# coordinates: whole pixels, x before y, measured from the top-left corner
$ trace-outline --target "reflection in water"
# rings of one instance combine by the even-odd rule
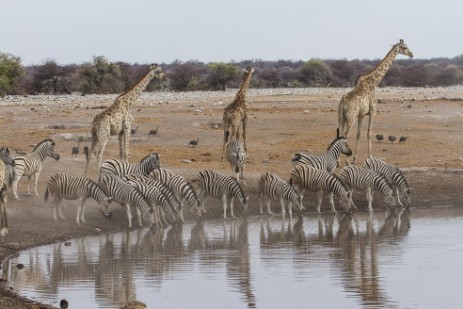
[[[239,297],[240,305],[252,308],[258,307],[272,292],[259,287],[256,280],[261,272],[270,269],[270,279],[278,280],[277,276],[295,276],[308,282],[311,278],[320,277],[321,265],[328,265],[328,281],[335,279],[335,284],[342,286],[344,297],[353,298],[364,308],[398,308],[397,300],[391,299],[385,288],[379,260],[383,256],[397,254],[396,244],[403,242],[410,230],[410,212],[403,211],[398,213],[362,213],[351,215],[337,214],[322,214],[314,217],[282,218],[262,217],[244,218],[237,220],[188,223],[167,229],[142,229],[73,240],[71,246],[61,243],[29,250],[6,263],[3,273],[15,290],[45,302],[56,304],[60,299],[66,297],[71,305],[77,301],[80,307],[92,308],[96,302],[98,308],[119,308],[129,303],[143,301],[151,308],[161,301],[169,281],[182,280],[197,273],[203,275],[208,280],[218,280],[217,277],[224,276],[228,291],[222,291]],[[23,263],[26,267],[21,270],[16,268],[17,263]],[[88,304],[82,304],[82,294],[88,299]],[[285,274],[275,273],[284,267]],[[194,298],[192,294],[184,298]]]

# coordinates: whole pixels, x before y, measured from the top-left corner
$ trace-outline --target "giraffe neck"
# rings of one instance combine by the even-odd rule
[[[245,97],[250,84],[252,74],[252,70],[250,70],[244,77],[240,88],[235,98],[235,103],[239,105],[244,105],[245,101]]]
[[[152,67],[149,72],[127,91],[116,98],[115,103],[118,102],[118,104],[123,104],[129,109],[131,108],[133,103],[137,100],[148,85],[155,76],[155,71],[156,67]]]
[[[378,85],[389,69],[392,63],[398,54],[399,49],[397,45],[394,45],[392,48],[380,63],[372,70],[368,73],[363,76],[362,75],[362,80],[367,83],[368,83],[373,86],[373,87]]]

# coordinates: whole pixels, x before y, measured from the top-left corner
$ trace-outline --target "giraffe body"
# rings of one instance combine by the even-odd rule
[[[92,141],[91,148],[87,157],[87,162],[85,170],[86,175],[91,157],[95,156],[97,160],[98,168],[100,167],[106,145],[109,140],[110,136],[118,135],[119,139],[119,153],[122,160],[127,161],[129,153],[129,142],[133,120],[134,119],[131,113],[131,109],[133,104],[138,98],[153,78],[156,77],[162,80],[164,75],[160,67],[155,64],[151,67],[149,72],[131,88],[116,98],[113,104],[106,109],[95,116],[92,123],[91,128]]]
[[[342,136],[347,137],[356,119],[358,119],[358,128],[353,156],[353,163],[355,163],[357,158],[357,150],[360,138],[360,133],[364,116],[368,115],[369,119],[367,135],[368,145],[368,156],[372,158],[371,141],[371,133],[373,117],[376,112],[376,106],[375,89],[389,69],[392,63],[398,54],[402,54],[410,57],[414,57],[412,53],[401,39],[400,42],[394,45],[382,61],[372,70],[360,76],[357,80],[353,88],[350,92],[343,96],[338,107],[338,126]]]
[[[247,115],[246,96],[247,90],[249,87],[250,81],[255,68],[247,67],[245,71],[243,76],[243,80],[240,88],[233,102],[228,105],[224,110],[223,120],[224,136],[224,140],[223,147],[222,156],[221,160],[224,161],[225,150],[232,139],[239,140],[239,128],[242,123],[242,130],[244,149],[247,154],[246,137]]]

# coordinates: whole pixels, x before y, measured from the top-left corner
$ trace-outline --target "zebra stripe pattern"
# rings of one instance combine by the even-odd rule
[[[14,166],[15,164],[14,160],[10,154],[10,150],[6,147],[1,147],[0,150],[0,236],[5,236],[8,232],[9,225],[8,221],[7,204],[7,190],[5,181],[6,176],[8,175],[7,166]],[[8,177],[9,184],[10,186],[14,177]]]
[[[138,189],[145,197],[151,205],[156,226],[161,227],[166,221],[172,225],[177,223],[177,214],[181,222],[184,222],[183,216],[180,213],[180,201],[169,187],[160,182],[146,176],[134,174],[129,174],[123,178],[131,185]]]
[[[294,186],[301,194],[306,190],[318,192],[318,199],[317,212],[320,213],[321,203],[322,205],[323,192],[329,192],[331,210],[336,213],[336,210],[334,205],[333,196],[334,195],[338,198],[341,206],[345,211],[349,211],[352,203],[350,193],[340,179],[335,175],[324,170],[320,170],[305,164],[299,164],[293,168],[291,173],[290,184]]]
[[[346,166],[339,172],[339,177],[350,191],[352,196],[353,189],[366,189],[367,194],[368,206],[369,211],[372,212],[373,190],[377,190],[384,199],[384,202],[389,209],[395,209],[396,205],[394,190],[386,177],[370,169],[356,166]]]
[[[227,198],[230,198],[230,207],[231,217],[234,218],[233,203],[235,198],[241,203],[241,213],[244,214],[247,210],[247,206],[248,198],[245,194],[242,188],[234,177],[227,176],[210,170],[204,170],[199,172],[199,176],[196,180],[200,189],[198,196],[201,201],[201,206],[204,211],[204,198],[207,196],[218,198],[222,198],[223,204],[223,216],[226,220]]]
[[[100,179],[105,175],[116,175],[122,178],[123,177],[128,174],[138,174],[142,175],[147,176],[154,170],[160,167],[160,159],[158,153],[152,153],[145,157],[138,163],[128,162],[116,159],[111,159],[103,161],[101,165],[100,172]]]
[[[391,184],[395,191],[397,202],[401,207],[410,207],[411,203],[411,190],[401,170],[397,167],[391,164],[389,164],[377,158],[372,157],[366,160],[363,166],[367,168],[371,169],[385,176]]]
[[[30,190],[31,178],[33,174],[34,176],[35,183],[34,192],[37,197],[38,195],[37,189],[38,179],[42,169],[43,161],[49,156],[59,161],[60,155],[54,151],[55,142],[50,139],[45,139],[37,145],[31,153],[25,156],[14,157],[15,164],[14,168],[14,178],[12,183],[13,187],[13,192],[15,199],[18,199],[17,185],[19,181],[22,176],[28,176],[27,195],[30,195]]]
[[[50,195],[53,199],[54,211],[53,216],[55,221],[57,218],[57,209],[60,216],[63,220],[65,219],[61,211],[61,207],[60,207],[62,199],[71,200],[81,199],[80,205],[77,212],[76,222],[79,226],[80,222],[85,223],[85,203],[88,198],[93,198],[99,205],[100,211],[107,217],[111,217],[111,212],[109,206],[113,198],[107,196],[99,184],[90,179],[83,177],[77,177],[64,173],[54,173],[47,179],[47,186],[44,197],[45,202],[47,202]]]
[[[258,184],[259,189],[259,193],[260,213],[263,214],[263,205],[262,200],[264,197],[267,198],[267,213],[273,216],[274,215],[271,210],[270,207],[271,200],[279,200],[280,202],[282,215],[285,216],[285,201],[289,202],[288,203],[288,211],[291,217],[292,215],[292,209],[293,205],[297,205],[296,210],[298,213],[302,213],[303,207],[302,203],[303,195],[298,194],[294,188],[288,183],[275,174],[267,172],[267,173],[262,174]]]
[[[236,175],[236,178],[239,182],[240,176],[243,180],[243,184],[246,185],[246,181],[244,175],[244,171],[246,160],[246,155],[243,144],[239,141],[236,140],[229,142],[226,150],[227,154],[227,159],[230,164],[231,168]]]
[[[177,197],[181,202],[181,213],[183,210],[183,201],[186,200],[189,205],[189,209],[192,214],[197,217],[201,217],[201,207],[200,202],[195,190],[190,182],[183,177],[166,169],[160,168],[153,171],[150,175],[152,178],[164,184],[172,190]]]
[[[338,164],[339,157],[341,153],[351,157],[352,152],[347,143],[347,139],[343,137],[337,137],[328,147],[326,151],[318,155],[316,154],[305,152],[299,152],[293,155],[292,162],[293,166],[300,164],[305,164],[321,170],[325,170],[328,172],[333,173],[335,169]]]
[[[138,216],[138,222],[141,228],[143,226],[141,218],[141,213],[146,224],[150,226],[150,227],[154,225],[154,221],[152,215],[152,210],[148,202],[142,193],[137,189],[127,183],[118,176],[110,175],[106,175],[101,179],[100,184],[107,195],[113,197],[114,201],[122,205],[126,210],[128,221],[128,227],[132,229],[132,216],[130,206],[136,209]]]

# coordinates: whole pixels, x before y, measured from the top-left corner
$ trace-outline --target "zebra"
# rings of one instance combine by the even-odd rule
[[[83,177],[77,177],[64,173],[54,173],[47,179],[47,185],[44,196],[44,201],[47,202],[50,196],[54,198],[52,202],[54,206],[53,216],[54,220],[57,220],[57,209],[60,216],[64,221],[65,218],[62,213],[60,207],[62,199],[71,200],[81,199],[80,206],[78,207],[76,219],[76,224],[80,226],[80,222],[85,223],[85,203],[88,198],[93,198],[99,205],[100,211],[109,219],[112,215],[109,207],[113,197],[108,197],[99,184],[90,179]]]
[[[45,139],[35,146],[35,147],[31,153],[25,156],[19,156],[14,158],[15,165],[12,169],[13,174],[14,174],[12,183],[13,189],[13,194],[15,199],[18,199],[17,185],[19,181],[22,176],[27,176],[29,181],[27,188],[27,195],[30,195],[30,190],[31,178],[33,174],[34,176],[35,184],[34,188],[34,192],[35,196],[38,196],[37,188],[38,180],[40,174],[42,169],[43,162],[48,155],[56,160],[60,160],[60,155],[54,150],[55,142],[51,139]]]
[[[303,195],[297,193],[295,189],[288,183],[275,174],[267,172],[262,175],[258,183],[259,193],[260,213],[263,214],[263,206],[262,199],[264,196],[268,199],[267,202],[267,213],[273,216],[274,215],[271,210],[270,207],[271,200],[279,200],[280,202],[282,215],[285,216],[285,201],[288,201],[288,211],[291,217],[292,215],[292,209],[293,205],[297,205],[297,212],[301,213],[304,208],[302,204]]]
[[[105,175],[116,175],[122,178],[123,177],[128,174],[139,174],[147,176],[154,170],[160,167],[160,158],[158,153],[152,153],[141,159],[140,163],[133,163],[120,160],[116,159],[109,159],[102,162],[100,170],[100,179]]]
[[[392,210],[396,208],[396,200],[395,193],[392,186],[384,175],[382,175],[373,170],[366,168],[351,165],[343,168],[339,173],[339,177],[350,191],[352,197],[353,189],[366,189],[366,197],[368,201],[368,206],[369,212],[373,211],[372,205],[373,197],[373,189],[378,191],[384,199],[384,202],[388,208]]]
[[[246,160],[246,153],[243,145],[240,141],[234,140],[229,143],[226,150],[227,154],[227,158],[232,170],[236,173],[236,178],[238,182],[241,174],[241,179],[243,179],[243,184],[246,185],[246,181],[244,175],[244,171]]]
[[[151,206],[155,223],[158,227],[162,226],[161,218],[165,218],[163,216],[167,216],[167,221],[174,226],[177,220],[176,215],[178,214],[180,221],[184,222],[183,216],[180,213],[180,201],[169,187],[160,182],[146,176],[135,174],[127,174],[123,179],[129,184],[139,190],[145,197]]]
[[[367,159],[363,165],[365,167],[373,170],[385,176],[391,184],[394,189],[397,203],[400,207],[404,207],[409,208],[411,204],[411,189],[408,184],[401,170],[397,167],[391,164],[389,164],[377,158],[372,157]]]
[[[7,234],[9,226],[8,222],[7,205],[7,193],[6,178],[8,174],[7,171],[8,166],[14,166],[16,161],[11,157],[10,150],[6,147],[1,147],[0,150],[0,235],[3,236]],[[14,177],[8,177],[8,183],[10,186]]]
[[[129,229],[132,229],[132,216],[130,206],[136,209],[138,216],[138,222],[140,227],[144,226],[141,219],[142,215],[145,223],[151,227],[155,224],[152,215],[152,209],[143,194],[139,190],[132,186],[116,175],[104,175],[100,181],[101,186],[108,196],[113,197],[113,201],[118,203],[125,207],[127,215]]]
[[[204,198],[207,196],[211,196],[217,198],[222,198],[223,206],[223,216],[226,220],[227,198],[230,198],[230,205],[231,217],[234,218],[233,203],[235,198],[238,199],[241,204],[241,213],[243,214],[247,211],[248,205],[247,205],[249,197],[246,196],[242,188],[234,177],[227,176],[210,170],[204,170],[199,172],[197,179],[195,181],[198,185],[200,189],[198,195],[198,196],[201,201],[201,207],[204,212]]]
[[[337,212],[334,205],[333,194],[339,199],[341,207],[346,211],[350,211],[352,202],[350,193],[339,177],[324,170],[317,169],[311,166],[304,164],[299,164],[292,169],[289,184],[294,186],[296,190],[302,194],[306,189],[310,191],[318,191],[318,199],[317,212],[320,213],[321,203],[322,205],[323,192],[329,192],[331,210],[335,213]]]
[[[299,164],[306,164],[321,170],[325,170],[330,173],[333,173],[335,169],[338,165],[339,157],[341,153],[347,156],[351,156],[352,152],[347,143],[347,138],[338,136],[328,147],[326,151],[318,155],[306,152],[299,152],[295,154],[291,160],[292,160],[293,167]]]
[[[181,202],[181,209],[180,213],[183,213],[183,201],[186,200],[189,205],[189,209],[192,214],[197,217],[201,217],[201,206],[200,201],[192,184],[188,180],[181,176],[166,169],[160,168],[153,171],[150,175],[150,177],[164,184],[170,188]]]

